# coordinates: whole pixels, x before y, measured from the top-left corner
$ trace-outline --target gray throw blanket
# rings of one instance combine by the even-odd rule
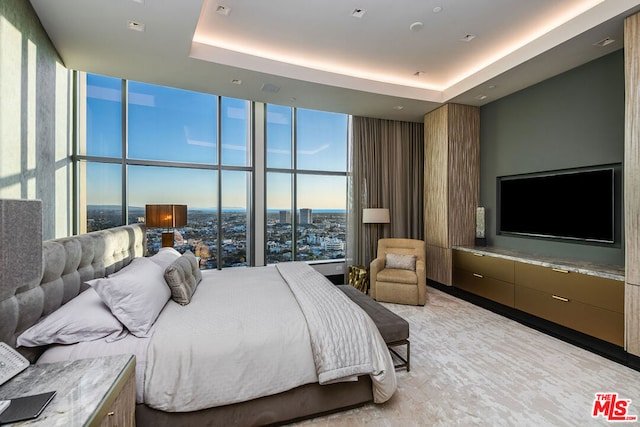
[[[376,358],[373,353],[376,347],[372,341],[375,337],[371,329],[373,323],[367,314],[363,311],[321,274],[303,262],[277,263],[278,270],[289,286],[297,300],[307,321],[311,340],[312,351],[320,384],[328,383],[351,378],[359,375],[376,373]],[[378,367],[378,371],[384,367]]]

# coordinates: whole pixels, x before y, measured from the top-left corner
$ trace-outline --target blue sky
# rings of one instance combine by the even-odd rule
[[[134,82],[129,82],[128,156],[135,159],[169,161],[203,164],[217,164],[217,96]],[[217,205],[217,170],[140,166],[129,166],[129,206],[141,206],[148,203],[184,203],[193,208],[211,208]],[[299,109],[297,113],[297,168],[311,170],[346,171],[347,115]],[[86,148],[80,152],[90,156],[120,158],[122,150],[122,127],[121,80],[102,76],[87,74],[87,116]],[[226,166],[250,166],[251,153],[247,143],[248,135],[247,110],[251,107],[247,101],[230,98],[221,98],[221,163]],[[267,168],[291,168],[292,123],[290,107],[267,105]],[[346,198],[345,178],[329,176],[301,176],[298,181],[298,206],[319,209],[344,209]],[[120,204],[122,176],[119,164],[91,164],[87,164],[87,204]],[[223,170],[222,175],[222,207],[246,207],[250,176],[248,172]],[[289,174],[270,174],[267,180],[267,209],[289,209],[291,205],[291,179]]]

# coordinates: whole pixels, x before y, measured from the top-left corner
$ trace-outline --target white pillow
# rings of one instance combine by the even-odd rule
[[[182,255],[178,251],[171,247],[163,247],[154,255],[148,258],[157,264],[164,270],[177,259]]]
[[[73,344],[86,341],[91,341],[107,337],[107,341],[115,341],[126,336],[127,332],[123,327],[122,323],[116,319],[94,290],[89,288],[25,331],[17,339],[17,346],[32,347],[53,344]]]
[[[171,292],[164,279],[164,270],[148,258],[139,257],[133,259],[131,263],[126,267],[106,278],[99,278],[86,282],[95,290],[117,319],[136,337],[148,337],[152,335],[154,322],[170,297]]]

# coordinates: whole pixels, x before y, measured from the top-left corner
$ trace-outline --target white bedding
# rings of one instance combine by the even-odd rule
[[[306,324],[294,297],[274,267],[254,267],[203,272],[203,280],[199,285],[190,304],[184,307],[170,301],[161,314],[148,349],[145,390],[145,402],[151,407],[166,411],[189,411],[243,401],[288,390],[297,386],[317,381]],[[167,375],[168,371],[180,375]]]
[[[119,342],[107,343],[103,340],[51,348],[39,359],[39,363],[123,353],[134,353],[137,359],[136,374],[137,400],[159,410],[181,412],[229,404],[284,391],[304,384],[318,382],[307,323],[296,299],[276,268],[271,266],[203,271],[203,279],[196,291],[190,304],[182,306],[170,300],[156,321],[156,330],[152,338],[137,338],[130,334]],[[375,332],[373,358],[374,398],[378,403],[388,399],[396,389],[395,374],[388,351],[372,321],[365,315]]]

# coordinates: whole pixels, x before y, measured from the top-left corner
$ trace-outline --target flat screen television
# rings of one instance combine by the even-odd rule
[[[616,226],[615,221],[616,203],[615,166],[588,169],[553,171],[534,174],[498,177],[497,200],[497,234],[509,234],[590,242],[614,243]]]

